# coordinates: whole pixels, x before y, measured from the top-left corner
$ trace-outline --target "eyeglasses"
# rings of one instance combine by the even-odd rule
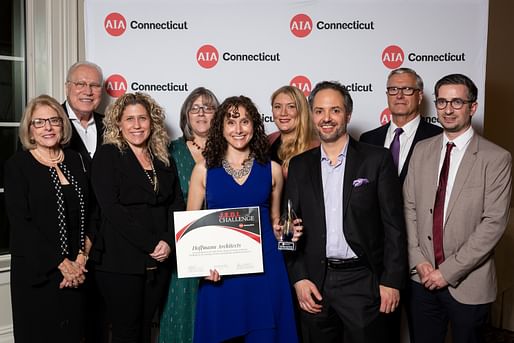
[[[211,114],[215,112],[215,107],[213,106],[205,106],[193,105],[190,110],[189,112],[193,114],[197,114],[201,111],[206,114]]]
[[[465,104],[469,103],[473,103],[473,101],[465,100],[459,98],[455,98],[450,100],[447,100],[443,98],[439,98],[434,101],[434,102],[437,109],[442,110],[446,108],[448,104],[449,103],[450,103],[452,108],[457,110],[462,108]]]
[[[94,92],[101,92],[102,88],[102,85],[98,83],[88,83],[84,81],[67,81],[72,84],[73,84],[78,91],[81,91],[85,89],[89,88]]]
[[[37,128],[41,128],[45,126],[47,121],[49,122],[51,126],[62,126],[63,121],[62,118],[58,117],[53,117],[45,119],[37,118],[32,120],[31,123],[33,127]]]
[[[413,95],[415,91],[419,91],[419,89],[411,87],[387,87],[386,89],[386,93],[391,96],[394,96],[399,94],[401,91],[404,96],[409,96]]]

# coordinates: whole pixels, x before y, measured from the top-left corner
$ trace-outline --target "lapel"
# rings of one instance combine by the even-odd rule
[[[103,141],[104,128],[103,121],[103,116],[98,113],[94,112],[93,115],[97,131],[97,148],[102,145]]]
[[[359,153],[359,143],[354,140],[349,135],[349,140],[346,159],[345,163],[345,167],[343,185],[343,216],[346,217],[347,209],[353,188],[353,181],[358,177],[357,172],[359,167],[362,163],[362,157]]]
[[[151,194],[155,195],[153,187],[144,170],[137,159],[131,148],[126,148],[122,154],[122,159],[125,165],[124,172],[127,173],[132,182]],[[154,163],[154,167],[157,173],[157,167]]]
[[[388,122],[388,123],[380,127],[378,131],[377,132],[377,145],[385,146],[384,145],[384,144],[386,137],[390,124],[390,122]]]
[[[415,134],[407,156],[399,176],[400,176],[401,184],[403,185],[408,169],[408,165],[410,161],[411,156],[415,146],[419,141],[425,138],[424,135],[424,121],[421,117],[421,119],[416,130]]]
[[[426,199],[430,199],[432,208],[434,204],[438,186],[439,174],[439,164],[440,160],[443,141],[443,135],[441,134],[438,138],[434,140],[431,144],[426,146],[423,156],[424,161],[423,166],[426,172],[425,177],[422,177],[422,183],[428,186],[421,189],[427,192]]]
[[[325,214],[325,210],[323,188],[323,183],[321,169],[321,145],[320,147],[313,149],[309,152],[310,159],[309,159],[307,168],[309,169],[310,178],[311,182],[311,187],[313,191],[315,197],[313,205],[317,207],[318,212],[323,221],[323,227],[326,227]]]
[[[478,149],[479,142],[479,138],[478,134],[474,133],[472,138],[463,156],[462,160],[460,164],[455,178],[447,208],[445,219],[447,219],[451,213],[454,206],[469,176],[473,166],[476,160]]]

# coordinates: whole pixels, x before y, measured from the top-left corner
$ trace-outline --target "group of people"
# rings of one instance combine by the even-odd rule
[[[444,342],[449,322],[454,342],[481,342],[481,333],[496,295],[493,251],[507,224],[511,187],[511,154],[478,135],[470,124],[477,107],[477,88],[469,78],[460,74],[446,75],[435,84],[435,105],[441,127],[427,123],[420,115],[423,98],[423,80],[412,68],[395,69],[388,75],[386,93],[392,121],[353,140],[347,131],[354,105],[348,90],[336,81],[322,81],[315,86],[307,99],[297,87],[283,86],[271,95],[271,108],[278,131],[266,136],[260,113],[250,98],[241,95],[227,98],[220,104],[213,91],[199,86],[185,100],[180,113],[181,137],[171,142],[166,130],[164,110],[147,94],[129,92],[119,97],[102,116],[95,112],[100,103],[103,85],[102,69],[92,62],[78,62],[69,69],[66,82],[67,101],[63,104],[44,94],[30,101],[20,123],[20,139],[23,149],[8,160],[5,169],[6,206],[11,228],[11,289],[15,342],[151,342],[151,327],[159,320],[159,342],[400,342],[400,309],[404,307],[408,316],[411,342]],[[173,215],[174,211],[229,208],[260,206],[264,273],[227,276],[213,268],[206,278],[178,278],[175,254]],[[279,219],[288,201],[298,217],[293,238],[297,245],[296,251],[279,252],[276,242],[283,234]]]

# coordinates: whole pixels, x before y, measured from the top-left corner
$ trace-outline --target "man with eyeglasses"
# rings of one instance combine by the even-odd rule
[[[388,105],[391,115],[391,121],[387,124],[362,134],[360,138],[361,142],[385,147],[390,149],[402,185],[407,173],[410,158],[415,145],[422,140],[436,135],[442,132],[441,127],[429,123],[422,118],[420,112],[423,99],[423,79],[411,68],[400,68],[392,71],[388,74],[386,92]],[[406,293],[402,291],[400,309],[392,313],[382,315],[388,327],[388,338],[384,338],[384,342],[396,343],[401,341],[401,311]]]
[[[511,191],[511,171],[512,163],[510,153],[477,134],[471,126],[471,120],[477,109],[477,88],[471,79],[461,74],[451,74],[440,79],[435,86],[435,103],[439,120],[445,132],[417,144],[413,153],[404,187],[404,197],[411,276],[410,287],[410,307],[415,343],[444,343],[449,322],[454,343],[467,342],[483,342],[482,330],[488,319],[490,305],[496,298],[496,281],[493,251],[507,225]]]
[[[385,125],[364,133],[360,136],[360,141],[365,143],[382,146],[390,149],[401,181],[403,183],[407,174],[409,161],[414,147],[418,141],[437,135],[443,131],[440,127],[429,123],[422,118],[420,114],[421,105],[423,100],[423,81],[419,75],[412,69],[408,68],[401,68],[391,71],[388,76],[386,92],[387,96],[388,107],[391,113],[391,121]]]
[[[85,163],[90,164],[97,147],[101,144],[103,131],[103,116],[95,112],[101,101],[103,82],[102,70],[99,66],[93,63],[85,61],[74,63],[68,70],[66,81],[66,100],[63,106],[72,124],[72,138],[68,146],[81,154]]]
[[[62,105],[72,124],[72,135],[67,147],[78,152],[82,157],[85,168],[89,169],[97,147],[102,144],[104,128],[103,121],[103,115],[95,112],[101,102],[103,83],[102,69],[94,63],[86,61],[79,61],[71,66],[68,70],[66,81],[66,100]],[[94,279],[94,257],[87,262],[88,272],[85,286],[87,299],[86,310],[85,342],[90,343],[100,343],[108,341],[108,330],[104,303]],[[99,217],[97,202],[92,199],[91,206],[94,218]],[[91,223],[98,222],[91,219]],[[96,238],[94,244],[98,244]]]

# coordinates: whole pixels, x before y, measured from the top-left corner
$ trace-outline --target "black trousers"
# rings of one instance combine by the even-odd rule
[[[302,333],[305,342],[330,342],[359,343],[381,342],[385,329],[383,321],[379,315],[380,297],[377,278],[366,265],[353,268],[343,269],[328,269],[322,293],[322,312],[318,314],[312,314],[302,311],[301,316]]]
[[[151,329],[152,321],[158,308],[162,305],[168,289],[170,277],[170,270],[167,268],[159,268],[144,275],[126,274],[96,271],[96,279],[105,302],[109,319],[112,324],[112,343],[151,343]]]
[[[431,291],[420,284],[410,280],[410,295],[409,304],[412,321],[412,329],[416,343],[444,343],[449,323],[451,327],[452,339],[452,343],[477,343],[484,342],[483,330],[489,316],[490,304],[469,305],[460,303],[452,297],[447,288],[441,290]]]

